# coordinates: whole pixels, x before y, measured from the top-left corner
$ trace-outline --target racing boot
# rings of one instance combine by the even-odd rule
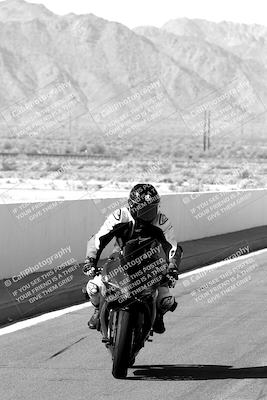
[[[163,319],[163,314],[159,312],[158,311],[154,322],[153,329],[153,331],[156,333],[161,334],[165,332],[165,327]]]
[[[100,315],[98,306],[97,308],[96,306],[94,312],[92,316],[88,322],[88,327],[91,329],[97,329],[99,325],[99,317]]]
[[[163,317],[166,312],[160,312],[158,309],[156,315],[156,316],[153,327],[153,331],[156,333],[160,334],[164,333],[166,329],[164,324]],[[177,307],[178,304],[174,298],[174,301],[172,305],[168,310],[169,311],[174,312]]]

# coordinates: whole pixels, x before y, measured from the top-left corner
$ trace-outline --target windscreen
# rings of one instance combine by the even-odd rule
[[[118,255],[115,259],[106,263],[103,269],[103,280],[107,282],[107,288],[105,297],[107,302],[115,301],[121,303],[131,300],[137,297],[141,297],[154,290],[159,286],[167,272],[167,266],[165,253],[161,245],[157,240],[147,239],[134,239],[126,244],[122,255]]]

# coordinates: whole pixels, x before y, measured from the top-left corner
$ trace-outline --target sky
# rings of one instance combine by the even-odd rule
[[[266,16],[267,12],[267,4],[266,0],[202,0],[110,0],[31,0],[30,3],[39,3],[43,4],[49,9],[55,13],[61,15],[73,12],[77,14],[85,14],[92,13],[107,20],[111,20],[122,23],[130,28],[143,25],[151,25],[159,27],[171,19],[182,18],[181,17],[206,19],[212,21],[219,22],[224,20],[228,21],[246,23],[250,24],[255,23],[267,25],[267,21]]]

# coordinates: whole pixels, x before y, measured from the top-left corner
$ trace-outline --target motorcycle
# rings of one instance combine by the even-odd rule
[[[120,379],[127,377],[128,368],[134,365],[135,357],[144,346],[146,341],[152,341],[150,336],[153,336],[153,326],[156,315],[156,308],[157,288],[164,283],[169,281],[168,270],[168,265],[166,261],[166,256],[161,244],[157,240],[149,238],[145,239],[137,238],[127,242],[122,251],[117,253],[104,264],[101,272],[103,284],[100,291],[100,320],[98,328],[102,334],[102,341],[111,352],[113,364],[112,369],[112,373],[115,378]]]

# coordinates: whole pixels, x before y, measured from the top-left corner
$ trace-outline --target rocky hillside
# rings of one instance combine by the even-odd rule
[[[95,109],[116,96],[119,100],[121,95],[142,82],[150,82],[158,78],[166,90],[166,95],[175,110],[184,110],[202,99],[207,95],[238,79],[248,78],[252,89],[265,103],[267,98],[267,71],[265,67],[267,32],[267,28],[227,23],[218,24],[205,21],[181,19],[169,22],[160,29],[152,27],[142,27],[131,30],[121,24],[107,21],[92,14],[84,15],[69,14],[64,16],[57,16],[41,5],[27,3],[23,0],[8,0],[0,3],[0,110],[4,116],[7,108],[35,97],[46,87],[55,83],[70,82],[81,102],[83,109],[76,124],[77,130],[82,126],[95,130],[95,122],[92,118],[92,114]],[[68,124],[63,124],[60,135],[68,135]],[[6,116],[1,122],[2,132],[6,131]],[[182,119],[177,112],[177,124],[182,125]]]

